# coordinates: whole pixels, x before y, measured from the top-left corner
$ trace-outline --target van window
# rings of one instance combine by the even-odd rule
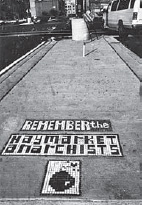
[[[135,0],[131,0],[131,3],[130,8],[133,8],[134,6]]]
[[[111,11],[116,11],[117,6],[118,4],[118,0],[114,1],[112,4]]]
[[[130,0],[120,0],[119,7],[118,5],[118,10],[121,10],[128,9],[129,4]]]
[[[140,8],[142,8],[142,0],[140,0]]]

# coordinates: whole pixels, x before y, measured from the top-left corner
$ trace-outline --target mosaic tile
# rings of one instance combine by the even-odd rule
[[[55,156],[70,156],[68,155],[79,156],[91,155],[94,156],[109,156],[114,157],[119,156],[123,156],[123,154],[118,134],[92,134],[94,135],[86,134],[65,134],[67,135],[62,134],[56,135],[58,134],[52,135],[53,134],[48,135],[40,134],[42,135],[36,134],[12,134],[6,145],[5,145],[1,154],[2,155],[13,155],[24,156],[28,155],[33,156],[39,156],[37,155],[48,156],[52,155]]]
[[[44,181],[42,190],[41,194],[63,195],[80,195],[80,161],[49,161],[48,163]]]

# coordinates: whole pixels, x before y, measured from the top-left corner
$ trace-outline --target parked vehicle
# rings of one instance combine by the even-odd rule
[[[2,20],[0,20],[0,25],[4,25],[6,23]]]
[[[142,31],[142,0],[113,0],[108,6],[108,7],[104,16],[105,16],[104,22],[105,20],[105,27],[106,25],[109,29],[116,30],[119,32],[119,36],[122,37],[127,37],[129,33],[133,32],[131,31],[137,31],[135,32]]]

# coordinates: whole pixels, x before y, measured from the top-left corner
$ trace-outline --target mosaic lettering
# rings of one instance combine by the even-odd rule
[[[26,120],[21,130],[24,131],[93,131],[112,131],[111,123],[110,120]]]
[[[8,142],[2,152],[2,155],[48,155],[64,155],[62,156],[69,155],[77,155],[81,156],[86,155],[90,155],[111,156],[123,156],[122,151],[119,140],[119,136],[115,134],[113,135],[102,134],[94,135],[82,135],[84,134],[76,135],[75,134],[69,135],[43,135],[39,135],[33,134],[35,135],[21,134],[23,135],[16,134],[12,134]]]

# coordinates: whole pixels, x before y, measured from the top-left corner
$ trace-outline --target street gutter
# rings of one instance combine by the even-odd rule
[[[135,54],[127,48],[120,42],[113,37],[106,37],[108,36],[104,37],[104,38],[117,54],[134,74],[138,79],[140,82],[140,86],[139,93],[142,97],[142,67],[141,60],[138,56],[136,59],[136,54]]]
[[[138,62],[139,61],[135,58],[135,54],[127,48],[120,42],[113,37],[106,37],[108,36],[104,37],[104,38],[113,49],[118,55],[126,64],[130,69],[136,76],[139,80],[141,83],[142,81],[142,64]],[[131,52],[131,56],[130,54]]]
[[[7,73],[6,70],[2,76],[0,76],[0,101],[17,85],[30,71],[46,54],[57,42],[56,41],[52,41],[52,42],[43,43],[43,44],[33,51],[28,53],[24,56],[17,60],[17,62],[13,64],[14,65],[9,67],[12,69],[7,70]]]

